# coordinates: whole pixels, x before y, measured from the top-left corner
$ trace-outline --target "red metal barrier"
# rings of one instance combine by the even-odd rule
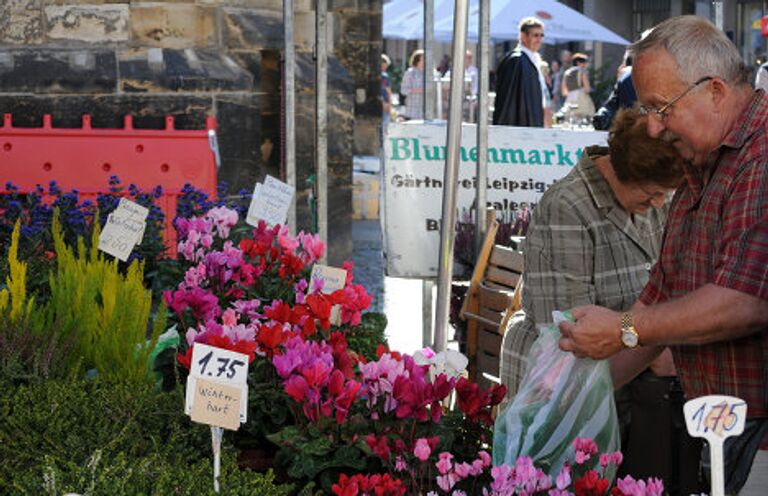
[[[81,128],[52,128],[51,115],[44,115],[42,128],[13,128],[11,114],[4,114],[3,126],[0,130],[0,179],[18,184],[20,192],[32,192],[38,184],[46,187],[51,180],[55,180],[63,190],[78,189],[82,197],[95,199],[97,194],[108,190],[110,176],[118,176],[122,184],[133,184],[148,192],[159,184],[163,189],[163,196],[157,202],[166,215],[165,242],[174,254],[176,241],[172,221],[175,216],[177,200],[184,183],[190,183],[213,198],[216,191],[216,176],[218,155],[216,147],[216,122],[214,117],[206,117],[206,130],[175,130],[173,117],[166,117],[164,130],[133,129],[132,116],[124,116],[124,129],[92,129],[90,115],[83,115]]]

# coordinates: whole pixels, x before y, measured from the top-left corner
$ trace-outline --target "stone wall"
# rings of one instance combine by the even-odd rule
[[[82,113],[92,114],[94,127],[122,127],[122,115],[133,114],[136,128],[162,128],[166,114],[175,116],[178,129],[203,128],[206,114],[217,117],[222,164],[219,176],[234,188],[250,188],[267,173],[278,176],[281,168],[281,62],[283,47],[282,0],[175,0],[171,1],[113,0],[1,0],[0,5],[0,112],[14,115],[14,126],[40,126],[43,114],[52,113],[55,127],[79,127]],[[378,154],[379,142],[379,55],[381,51],[381,0],[329,0],[329,170],[330,262],[336,264],[351,256],[351,171],[353,154]],[[314,1],[295,0],[297,147],[299,229],[310,229],[308,177],[314,172]]]

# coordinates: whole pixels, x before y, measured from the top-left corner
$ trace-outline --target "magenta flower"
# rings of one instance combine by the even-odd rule
[[[427,460],[431,453],[431,449],[428,443],[426,438],[418,438],[415,444],[414,450],[414,454],[417,458],[423,462]]]
[[[570,466],[567,464],[565,464],[560,471],[555,480],[556,486],[558,490],[563,490],[567,489],[570,485],[572,481],[570,473]]]
[[[439,454],[439,461],[435,464],[440,474],[444,475],[448,473],[452,468],[452,464],[451,460],[453,459],[453,455],[448,452],[443,452]]]
[[[617,451],[611,454],[613,464],[617,466],[621,465],[623,461],[623,456],[621,452]]]
[[[454,470],[458,480],[463,480],[470,476],[472,471],[472,466],[471,464],[464,462],[454,464]]]
[[[299,239],[290,235],[289,229],[287,225],[280,226],[277,236],[278,243],[284,251],[290,252],[294,252],[299,246]]]
[[[226,239],[229,235],[231,227],[237,224],[238,220],[238,214],[236,210],[233,210],[226,207],[218,207],[210,209],[204,217],[216,228],[218,235],[221,239]]]
[[[616,485],[617,489],[625,496],[662,496],[664,491],[662,481],[651,477],[647,482],[642,480],[636,480],[629,475],[621,479],[617,480]]]
[[[396,458],[395,463],[395,469],[397,472],[401,472],[407,470],[407,464],[404,458],[400,455],[399,454]]]
[[[457,481],[457,479],[454,473],[450,473],[438,476],[436,479],[438,485],[442,490],[447,492],[451,490]]]
[[[297,235],[304,251],[301,256],[302,259],[307,265],[322,257],[325,250],[325,246],[318,235],[306,234],[302,232]]]

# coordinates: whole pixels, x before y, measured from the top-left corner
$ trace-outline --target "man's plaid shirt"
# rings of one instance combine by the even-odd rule
[[[588,147],[575,168],[546,192],[534,211],[524,246],[524,280],[521,311],[512,319],[503,339],[500,376],[509,389],[508,397],[515,395],[526,368],[528,351],[538,335],[537,325],[552,323],[552,310],[566,310],[578,305],[595,304],[618,310],[625,310],[633,305],[645,285],[659,252],[664,220],[664,211],[652,209],[645,215],[630,215],[617,202],[610,187],[591,159],[609,153],[605,147]]]
[[[677,191],[670,208],[669,218],[659,262],[640,298],[644,304],[649,305],[682,296],[710,283],[768,299],[768,95],[761,91],[755,93],[748,107],[738,120],[719,148],[712,153],[708,165],[702,168],[687,167],[685,184]],[[687,397],[716,394],[730,395],[747,400],[749,417],[768,417],[768,327],[741,339],[702,345],[671,346],[675,364]]]

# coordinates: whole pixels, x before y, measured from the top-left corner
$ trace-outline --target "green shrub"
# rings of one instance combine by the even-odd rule
[[[346,335],[349,348],[364,356],[369,361],[378,359],[376,351],[379,345],[387,343],[385,332],[387,324],[387,319],[384,313],[371,312],[362,314],[360,325],[346,329]]]
[[[157,455],[140,458],[130,458],[122,454],[111,460],[105,460],[101,452],[96,451],[83,465],[70,462],[58,464],[48,461],[36,473],[29,473],[13,487],[14,494],[59,496],[71,492],[85,496],[136,496],[153,495],[164,496],[183,495],[206,496],[222,495],[245,496],[281,496],[290,494],[290,486],[279,486],[274,483],[274,475],[270,472],[263,474],[238,469],[232,453],[223,453],[221,474],[219,478],[220,493],[213,492],[212,463],[210,457],[185,465],[171,463]]]
[[[185,464],[210,456],[210,431],[207,426],[192,424],[183,413],[184,397],[180,388],[168,393],[157,392],[151,384],[113,380],[97,379],[71,382],[49,381],[17,386],[0,385],[0,461],[0,494],[15,494],[11,489],[16,478],[29,473],[40,474],[44,463],[62,468],[68,463],[84,466],[96,451],[101,451],[103,460],[109,463],[120,454],[132,459],[159,456],[171,463]]]

